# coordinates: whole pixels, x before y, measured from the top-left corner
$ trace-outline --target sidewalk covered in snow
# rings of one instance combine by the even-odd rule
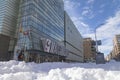
[[[120,80],[120,63],[118,62],[113,61],[109,62],[110,63],[96,65],[95,63],[62,63],[58,62],[50,63],[44,63],[38,64],[31,62],[33,63],[29,63],[14,61],[10,61],[6,62],[0,62],[0,80]]]

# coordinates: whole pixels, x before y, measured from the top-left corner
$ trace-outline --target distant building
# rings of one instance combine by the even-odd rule
[[[114,58],[116,60],[120,61],[120,35],[116,35],[114,38],[113,43],[113,49],[112,58]]]
[[[110,61],[112,58],[112,50],[106,57],[105,59],[106,61]]]
[[[16,33],[17,19],[18,15],[19,5],[19,0],[0,0],[0,61],[12,59],[15,45],[16,41],[16,35],[15,37]]]
[[[84,61],[87,62],[91,61],[95,61],[96,51],[95,45],[95,41],[90,38],[84,38],[83,43],[84,52],[83,50],[84,54]]]
[[[111,59],[115,59],[115,56],[114,49],[106,56],[105,60],[106,58],[106,61],[110,61]]]

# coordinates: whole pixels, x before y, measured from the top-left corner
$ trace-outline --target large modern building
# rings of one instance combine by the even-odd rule
[[[82,62],[83,60],[82,42],[82,38],[81,36],[75,27],[73,23],[71,24],[72,21],[64,11],[64,5],[63,0],[19,0],[15,1],[13,0],[14,3],[11,3],[13,1],[8,0],[4,0],[7,2],[10,2],[12,6],[13,6],[13,4],[17,5],[13,7],[16,8],[9,11],[14,11],[13,16],[15,21],[9,22],[8,23],[12,25],[14,24],[13,28],[11,29],[14,29],[14,33],[13,34],[15,39],[17,37],[16,41],[15,50],[14,47],[13,45],[14,53],[14,59],[29,61],[41,62],[48,61],[77,61]],[[71,28],[69,31],[68,27],[68,25],[70,29]],[[74,33],[71,33],[71,29],[72,31]],[[74,36],[74,40],[73,38],[70,38]],[[19,6],[19,10],[18,8]]]
[[[90,38],[84,38],[83,42],[84,52],[83,50],[84,54],[84,61],[87,62],[91,61],[95,61],[96,53],[95,43],[94,45],[95,41]]]
[[[83,62],[83,39],[81,35],[74,24],[73,23],[72,21],[66,12],[65,13],[65,20],[64,18],[65,22],[65,29],[64,27],[65,31],[64,29],[65,33],[64,31],[65,36],[64,37],[66,38],[64,39],[65,41],[66,50],[67,48],[69,50],[69,54],[66,59],[68,60],[75,61]]]
[[[16,39],[15,35],[16,31],[17,18],[18,14],[19,2],[19,0],[0,0],[0,60],[8,60],[12,58],[14,50],[14,46],[15,46]]]
[[[41,62],[42,61],[49,61],[54,59],[54,61],[61,57],[64,59],[65,59],[65,54],[62,54],[65,52],[64,47],[64,42],[63,44],[64,38],[64,5],[62,0],[27,0],[21,0],[20,3],[19,12],[18,23],[18,40],[16,48],[20,48],[20,50],[24,50],[24,52],[27,52],[27,56],[30,56],[27,58],[27,62],[28,60],[29,62],[29,57],[35,58],[34,57],[40,58],[38,59],[42,58]],[[59,52],[58,49],[58,48],[60,48]],[[21,31],[20,33],[19,31],[20,29]],[[33,60],[35,59],[30,59]],[[43,57],[44,55],[44,59]]]

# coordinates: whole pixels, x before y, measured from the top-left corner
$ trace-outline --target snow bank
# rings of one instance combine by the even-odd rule
[[[0,62],[0,80],[120,80],[120,64],[119,62],[115,62],[113,61],[106,64],[101,64],[97,65],[93,63],[61,63],[57,62],[51,63],[44,63],[38,64],[31,62],[33,63],[28,63],[15,61],[11,60],[13,61],[4,62]]]

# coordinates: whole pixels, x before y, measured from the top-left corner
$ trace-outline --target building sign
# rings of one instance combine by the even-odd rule
[[[62,46],[55,42],[50,40],[51,39],[42,39],[42,41],[44,52],[46,52],[60,55],[65,56],[66,56],[66,50],[64,46]]]
[[[49,52],[50,51],[51,41],[52,40],[46,39],[45,44],[44,50],[45,52]]]
[[[94,45],[95,47],[96,43],[98,44],[96,45],[101,45],[102,44],[101,40],[97,40],[97,42],[96,41],[92,41],[92,45]]]
[[[53,42],[51,42],[50,53],[54,53],[54,49],[55,43]]]
[[[53,42],[51,42],[55,44],[50,46],[53,47],[53,53],[57,54],[57,43]]]
[[[101,40],[97,40],[97,44],[100,45],[102,44]]]

